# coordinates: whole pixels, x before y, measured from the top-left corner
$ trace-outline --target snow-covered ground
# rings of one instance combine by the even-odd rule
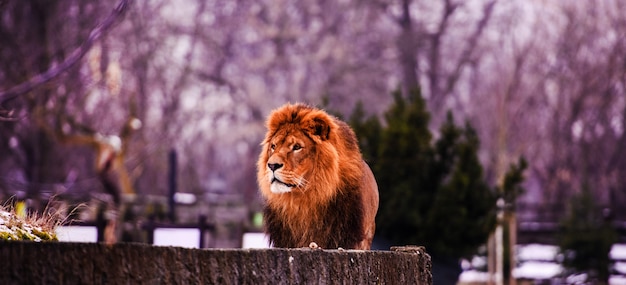
[[[60,226],[55,229],[59,241],[66,242],[97,242],[97,228],[94,226]]]
[[[179,228],[158,228],[154,230],[154,245],[161,246],[175,246],[191,248],[199,248],[200,242],[200,230],[196,228],[183,229]]]
[[[521,278],[535,280],[543,280],[555,278],[562,272],[563,268],[558,262],[558,247],[553,245],[538,244],[516,245],[517,262],[517,266],[512,273],[515,278]],[[615,275],[610,277],[609,284],[614,285],[626,285],[626,244],[614,244],[610,252],[610,257],[615,261],[614,270],[621,275]],[[459,282],[465,283],[486,282],[490,279],[488,273],[479,271],[473,268],[485,266],[476,266],[486,264],[486,257],[474,257],[471,262],[465,260],[464,265],[466,269],[459,278]],[[567,282],[572,284],[577,283],[577,279],[583,279],[584,281],[585,276],[579,275],[568,277]]]
[[[257,232],[251,232],[247,233],[244,233],[243,236],[242,244],[242,248],[270,248],[269,242],[269,238],[265,233]]]
[[[619,260],[626,261],[626,244],[614,244],[609,254],[612,260]]]

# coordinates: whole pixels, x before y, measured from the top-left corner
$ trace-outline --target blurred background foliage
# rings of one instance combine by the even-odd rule
[[[441,1],[193,0],[136,0],[78,62],[52,80],[16,97],[0,100],[0,196],[31,200],[33,209],[53,195],[84,201],[107,192],[106,180],[123,181],[121,188],[139,195],[166,195],[169,151],[178,151],[178,191],[196,195],[201,202],[246,205],[252,212],[261,208],[255,180],[255,167],[266,114],[283,103],[299,101],[317,105],[326,97],[327,105],[351,120],[360,137],[364,155],[375,171],[381,190],[380,232],[391,240],[426,241],[435,251],[450,254],[438,243],[459,244],[458,254],[466,255],[493,225],[493,199],[502,196],[515,207],[519,224],[536,221],[558,222],[566,213],[567,201],[587,188],[597,207],[611,209],[614,219],[626,220],[626,136],[626,22],[624,1],[499,1],[495,0]],[[117,3],[91,0],[0,1],[0,90],[6,91],[64,62],[87,40],[95,27],[109,16]],[[453,231],[437,236],[418,227]],[[108,166],[116,169],[115,178],[102,174]],[[525,170],[525,180],[513,174],[516,170]],[[444,218],[456,227],[442,228]],[[387,196],[383,190],[400,193]],[[392,233],[391,226],[404,232]],[[393,214],[393,208],[407,210]]]

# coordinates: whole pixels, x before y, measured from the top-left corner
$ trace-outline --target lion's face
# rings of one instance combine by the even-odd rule
[[[288,105],[275,111],[271,114],[267,123],[268,131],[263,144],[263,149],[258,162],[258,179],[261,191],[265,196],[288,193],[314,193],[318,198],[323,199],[333,193],[320,193],[314,189],[332,189],[338,182],[338,157],[331,134],[331,129],[336,128],[330,117],[323,112],[300,105]]]
[[[315,148],[314,142],[297,130],[282,129],[267,142],[266,150],[268,158],[265,167],[265,175],[267,180],[270,184],[270,189],[272,193],[284,193],[291,192],[298,189],[302,190],[306,189],[312,156],[314,156]]]

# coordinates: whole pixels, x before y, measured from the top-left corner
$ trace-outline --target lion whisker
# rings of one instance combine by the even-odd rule
[[[295,180],[297,181],[296,186],[301,189],[305,190],[308,183],[308,180],[302,175],[301,175]]]
[[[284,178],[289,181],[293,181],[290,183],[292,183],[297,186],[296,187],[304,190],[306,187],[308,183],[308,181],[303,175],[299,175],[295,173],[291,172],[290,173],[284,174],[283,175]]]

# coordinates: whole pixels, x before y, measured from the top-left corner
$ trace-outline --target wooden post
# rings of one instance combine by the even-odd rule
[[[512,274],[513,269],[515,268],[516,262],[515,246],[517,242],[517,235],[516,216],[515,212],[511,211],[508,215],[509,231],[509,256],[510,268],[509,277],[510,275],[509,282],[510,285],[515,285],[517,284],[516,280]]]
[[[97,231],[97,242],[104,242],[105,240],[105,230],[107,223],[105,216],[106,208],[107,207],[102,204],[100,204],[97,210],[96,219],[95,223]]]
[[[168,178],[169,185],[168,199],[169,213],[169,218],[170,222],[174,223],[176,219],[176,211],[175,206],[176,203],[174,199],[175,194],[177,190],[176,188],[177,184],[176,177],[177,169],[177,156],[176,152],[173,148],[169,154],[169,180]]]
[[[199,244],[199,248],[205,248],[205,231],[206,231],[208,227],[206,221],[206,216],[204,215],[199,215],[198,222],[198,227],[200,231],[200,237]]]
[[[146,233],[146,242],[149,244],[154,244],[154,236],[155,224],[154,217],[152,216],[150,217],[149,217],[147,222],[142,227]]]

